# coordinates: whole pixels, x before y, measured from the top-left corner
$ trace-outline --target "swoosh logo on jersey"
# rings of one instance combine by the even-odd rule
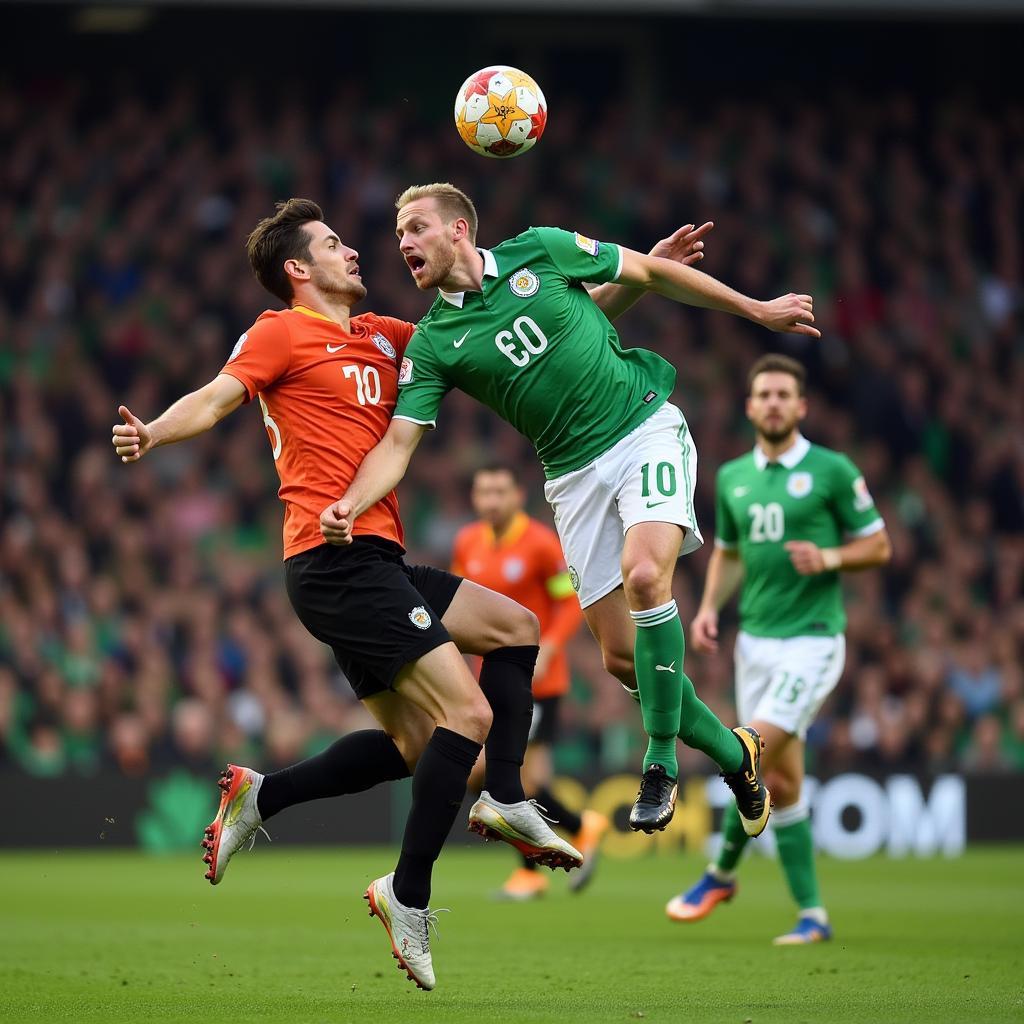
[[[345,343],[336,346],[329,344],[326,345],[326,349],[328,353],[333,354],[337,352],[346,347],[347,347],[347,343]]]
[[[471,330],[472,329],[468,329],[461,338],[453,342],[453,347],[457,349],[461,347]]]
[[[750,489],[749,486],[737,486],[733,491],[734,497],[742,497],[748,493]]]
[[[648,501],[646,505],[648,509],[654,508],[664,504],[668,503],[668,499],[654,502]]]

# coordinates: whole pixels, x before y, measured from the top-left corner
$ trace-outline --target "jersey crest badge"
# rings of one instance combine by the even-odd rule
[[[413,360],[408,357],[403,357],[398,377],[398,384],[401,385],[412,383],[413,379]]]
[[[600,248],[600,242],[576,232],[575,235],[575,242],[577,247],[595,257],[597,256]]]
[[[417,606],[410,611],[409,616],[410,621],[419,629],[424,630],[428,629],[432,623],[432,619],[424,606]]]
[[[234,347],[229,357],[228,362],[233,361],[240,353],[247,339],[247,333],[243,333],[239,338]]]
[[[853,483],[854,499],[854,507],[856,511],[863,512],[873,507],[874,503],[863,476],[859,476]]]
[[[791,473],[787,481],[787,493],[794,498],[802,498],[811,493],[813,486],[813,478],[811,473],[804,472]]]
[[[388,339],[378,332],[372,335],[371,339],[378,349],[391,359],[395,359],[397,354],[395,349]]]
[[[509,279],[509,287],[513,294],[523,298],[531,297],[539,291],[540,283],[538,276],[532,271],[526,268],[522,268],[513,274]]]
[[[504,576],[507,581],[511,583],[516,582],[523,577],[525,570],[525,566],[521,558],[510,558],[505,560],[502,567]]]

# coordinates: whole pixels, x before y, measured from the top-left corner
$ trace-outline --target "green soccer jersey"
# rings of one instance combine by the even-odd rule
[[[862,475],[845,455],[807,442],[801,435],[794,446],[771,464],[759,448],[720,467],[716,482],[716,545],[739,553],[745,570],[739,610],[741,629],[755,636],[782,638],[811,635],[834,635],[844,631],[846,622],[838,570],[804,577],[794,570],[784,544],[794,540],[810,541],[823,548],[838,547],[847,536],[867,536],[884,528]]]
[[[534,446],[550,479],[591,463],[661,407],[675,386],[675,369],[658,355],[643,349],[623,349],[612,326],[591,299],[582,282],[602,283],[617,280],[622,263],[621,248],[557,228],[534,228],[489,250],[479,250],[485,262],[481,292],[441,293],[419,324],[406,350],[399,379],[399,395],[395,417],[434,425],[443,395],[455,387],[482,402],[524,434]]]

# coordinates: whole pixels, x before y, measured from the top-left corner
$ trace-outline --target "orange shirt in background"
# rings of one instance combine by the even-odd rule
[[[325,543],[318,524],[321,512],[345,493],[360,463],[386,432],[397,400],[397,380],[403,355],[415,325],[370,313],[352,317],[348,333],[337,322],[299,305],[286,311],[265,311],[241,338],[221,372],[235,377],[246,388],[248,401],[258,397],[280,481],[279,496],[284,503],[284,558]],[[404,537],[394,490],[356,519],[354,535],[375,535],[402,544]]]
[[[463,528],[456,536],[453,553],[452,571],[478,584],[508,596],[535,613],[539,618],[542,644],[553,644],[558,648],[544,676],[533,679],[533,696],[543,698],[564,694],[569,688],[570,677],[565,645],[578,629],[584,618],[569,578],[556,532],[519,511],[500,540],[496,538],[492,527],[484,522],[475,522]]]

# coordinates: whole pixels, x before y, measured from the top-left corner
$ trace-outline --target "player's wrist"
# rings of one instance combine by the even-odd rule
[[[842,569],[842,554],[840,548],[821,548],[820,552],[822,559],[823,567],[823,571],[836,571]]]

